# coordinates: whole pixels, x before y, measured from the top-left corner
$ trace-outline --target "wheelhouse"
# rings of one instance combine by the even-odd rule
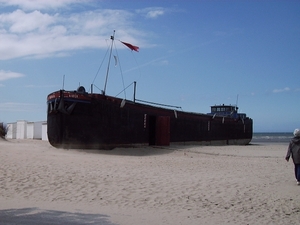
[[[208,115],[219,116],[226,117],[237,118],[244,119],[246,118],[246,114],[244,113],[238,113],[238,107],[236,106],[231,105],[227,105],[221,104],[223,105],[219,105],[211,106],[211,112],[207,114],[210,114]]]

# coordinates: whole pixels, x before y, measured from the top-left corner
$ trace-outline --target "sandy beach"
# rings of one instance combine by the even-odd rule
[[[284,159],[287,148],[287,144],[256,144],[245,146],[174,146],[164,148],[154,147],[132,148],[120,148],[109,151],[66,150],[53,148],[47,141],[35,140],[0,140],[0,211],[11,209],[36,208],[40,210],[54,210],[66,212],[77,212],[89,214],[102,214],[112,224],[128,225],[137,224],[168,224],[172,225],[190,224],[298,224],[300,220],[300,187],[296,183],[293,172],[294,166],[292,162],[287,163]]]

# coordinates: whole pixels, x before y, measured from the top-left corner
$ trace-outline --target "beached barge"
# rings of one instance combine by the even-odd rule
[[[191,144],[233,144],[244,145],[249,143],[252,138],[252,119],[248,118],[245,114],[239,114],[235,106],[212,106],[210,114],[205,114],[185,112],[178,110],[164,108],[122,99],[101,94],[86,93],[82,86],[77,91],[68,91],[62,90],[49,94],[47,100],[48,104],[47,127],[48,137],[50,144],[56,147],[69,148],[85,148],[110,149],[119,146],[148,145]]]
[[[211,112],[207,114],[187,112],[166,106],[149,104],[143,101],[137,101],[134,93],[134,98],[132,101],[110,96],[105,93],[106,85],[105,81],[104,91],[100,94],[86,92],[84,87],[80,86],[77,90],[72,91],[60,90],[54,92],[48,95],[47,100],[48,107],[47,114],[47,129],[48,139],[51,145],[62,148],[110,149],[120,146],[151,145],[165,146],[172,144],[202,144],[206,145],[217,144],[231,144],[246,145],[252,140],[252,119],[243,114],[238,113],[236,106],[225,105],[211,106]],[[139,48],[128,43],[121,42],[132,50],[137,51]],[[111,36],[112,44],[110,48],[110,57],[115,36]],[[107,78],[109,69],[107,69],[106,82]]]

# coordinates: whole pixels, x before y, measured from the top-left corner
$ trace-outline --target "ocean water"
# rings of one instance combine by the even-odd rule
[[[293,136],[293,133],[289,132],[283,133],[285,132],[279,133],[281,132],[277,132],[263,133],[265,132],[259,133],[253,133],[253,135],[251,143],[284,143],[288,144],[290,140]]]

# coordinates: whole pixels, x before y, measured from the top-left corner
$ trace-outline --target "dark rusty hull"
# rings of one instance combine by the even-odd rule
[[[127,101],[124,106],[121,99],[98,94],[78,94],[74,95],[70,92],[60,92],[51,93],[48,97],[48,108],[47,125],[48,139],[51,145],[61,148],[107,149],[111,149],[120,146],[149,145],[190,144],[202,144],[206,145],[215,144],[239,144],[244,145],[249,143],[252,138],[252,119],[248,118],[244,119],[235,119],[227,117],[213,117],[209,115],[178,111]]]

